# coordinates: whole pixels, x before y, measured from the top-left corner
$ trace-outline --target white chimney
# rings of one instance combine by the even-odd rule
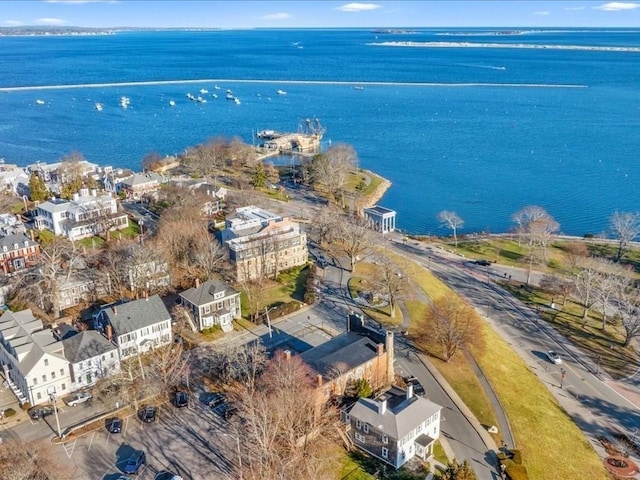
[[[79,194],[77,193],[73,193],[72,197],[73,201],[78,201],[79,199]]]
[[[407,386],[406,393],[406,399],[408,400],[412,398],[413,396],[413,386],[412,384],[408,384]]]
[[[387,398],[385,397],[381,397],[378,401],[378,413],[379,415],[383,415],[386,413],[387,409]]]

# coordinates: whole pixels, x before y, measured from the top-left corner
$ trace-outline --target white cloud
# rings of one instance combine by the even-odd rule
[[[54,26],[63,25],[67,23],[67,21],[60,18],[46,17],[44,18],[39,18],[34,21],[35,26],[36,25],[49,25]]]
[[[640,3],[620,2],[612,2],[597,6],[592,8],[604,11],[617,11],[632,10],[640,7]]]
[[[23,24],[22,22],[15,20],[7,20],[2,23],[6,26],[14,27],[17,26],[22,26]]]
[[[267,14],[260,18],[263,20],[283,20],[288,19],[292,17],[292,15],[288,13],[280,12],[282,13]]]
[[[578,11],[583,10],[587,7],[583,6],[577,6],[573,7],[565,7],[564,10],[569,11]]]
[[[548,11],[538,11],[534,12],[534,15],[541,16],[546,16],[550,15],[550,12]]]
[[[352,12],[369,11],[374,10],[380,8],[380,5],[369,3],[350,3],[335,8],[344,12]]]

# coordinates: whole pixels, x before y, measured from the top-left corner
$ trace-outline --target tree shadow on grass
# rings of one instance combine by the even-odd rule
[[[410,471],[405,468],[401,468],[396,470],[391,466],[373,457],[369,456],[358,450],[355,450],[348,453],[348,455],[354,463],[358,465],[359,469],[349,472],[342,477],[341,480],[346,480],[361,479],[358,473],[364,472],[378,479],[395,480],[424,480],[425,473],[418,474]]]

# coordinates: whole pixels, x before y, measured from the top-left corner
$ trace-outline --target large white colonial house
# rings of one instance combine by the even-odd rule
[[[154,295],[150,297],[104,308],[95,316],[95,327],[103,332],[107,339],[114,342],[118,347],[122,360],[140,353],[144,353],[158,346],[169,344],[172,340],[171,315],[158,295]]]
[[[106,339],[100,332],[93,330],[89,330],[76,333],[61,342],[64,348],[64,355],[70,364],[71,384],[71,389],[76,390],[93,385],[100,379],[118,373],[120,369],[120,363],[118,349],[114,344]]]
[[[37,209],[35,220],[35,228],[51,230],[54,234],[64,236],[72,240],[76,240],[92,236],[107,231],[127,228],[128,224],[127,214],[118,211],[117,200],[108,194],[98,194],[96,190],[81,189],[78,194],[74,194],[72,200],[52,199],[40,204]]]
[[[33,405],[49,402],[51,393],[61,396],[70,392],[72,383],[70,375],[69,362],[65,357],[63,343],[57,340],[50,329],[43,329],[43,323],[34,317],[30,309],[17,312],[6,311],[0,318],[0,362],[7,383],[21,404],[29,403]]]
[[[230,332],[233,328],[232,321],[237,318],[241,318],[240,292],[222,282],[215,280],[208,280],[201,285],[197,279],[195,287],[180,293],[180,296],[182,305],[189,309],[193,316],[200,331],[218,324],[224,332]]]
[[[376,399],[361,398],[353,405],[345,420],[350,424],[349,435],[357,447],[391,465],[397,469],[414,456],[427,460],[433,453],[433,446],[440,434],[440,414],[442,407],[423,397],[414,395],[413,386],[409,385],[404,391],[394,386]]]

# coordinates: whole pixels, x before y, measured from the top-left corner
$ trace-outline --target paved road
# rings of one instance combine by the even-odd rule
[[[605,456],[597,437],[601,435],[611,435],[613,426],[631,432],[640,426],[640,414],[637,407],[624,398],[610,386],[610,380],[601,375],[595,375],[598,368],[590,358],[570,345],[568,341],[538,317],[535,311],[523,305],[489,279],[486,274],[457,257],[437,250],[412,252],[418,258],[444,281],[466,297],[487,319],[532,369],[582,430],[600,455]],[[546,358],[545,352],[550,349],[558,351],[563,359],[563,365],[552,365]],[[561,368],[565,370],[566,376],[561,389]]]

